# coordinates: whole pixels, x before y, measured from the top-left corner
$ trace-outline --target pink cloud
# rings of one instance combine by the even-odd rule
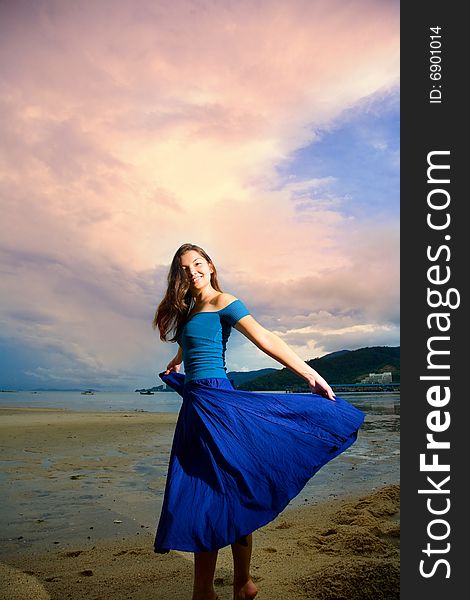
[[[371,1],[219,2],[215,3],[139,1],[63,2],[18,0],[0,6],[3,65],[0,92],[2,153],[0,157],[4,255],[2,265],[7,328],[15,335],[42,340],[61,340],[75,350],[76,356],[98,370],[98,355],[111,374],[130,361],[137,366],[155,339],[143,327],[157,302],[142,279],[157,270],[154,293],[162,293],[163,272],[179,243],[195,240],[219,258],[223,277],[233,294],[244,295],[272,325],[276,314],[283,314],[279,327],[288,330],[298,318],[323,310],[353,311],[360,323],[387,322],[397,303],[396,231],[379,222],[380,238],[369,234],[367,223],[350,223],[341,212],[341,200],[328,198],[312,203],[307,193],[300,208],[290,187],[280,185],[275,167],[293,151],[312,141],[315,127],[326,126],[344,110],[370,95],[397,85],[399,60],[397,3]],[[31,315],[38,305],[45,306],[44,319],[56,318],[45,328],[20,325],[13,307]],[[166,357],[168,347],[153,350]]]

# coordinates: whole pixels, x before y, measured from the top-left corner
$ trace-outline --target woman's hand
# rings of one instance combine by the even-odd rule
[[[318,394],[324,396],[333,401],[335,400],[336,396],[332,389],[326,381],[317,373],[314,374],[308,382],[310,389],[313,393]]]
[[[172,372],[178,373],[180,371],[181,365],[181,360],[180,358],[177,354],[168,364],[167,366],[164,374],[167,375]]]

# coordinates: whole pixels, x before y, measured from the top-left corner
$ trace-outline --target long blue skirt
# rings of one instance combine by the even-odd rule
[[[157,528],[154,550],[158,553],[165,553],[172,549],[191,552],[216,550],[236,542],[246,544],[246,536],[274,519],[303,488],[310,478],[325,464],[348,448],[356,439],[358,430],[364,419],[364,414],[341,398],[332,401],[316,394],[274,393],[247,392],[235,389],[228,378],[199,379],[185,383],[183,373],[161,374],[161,379],[183,397],[174,435],[161,514]]]

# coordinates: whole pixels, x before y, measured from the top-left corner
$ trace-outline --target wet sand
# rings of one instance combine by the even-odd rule
[[[0,409],[0,480],[2,484],[2,510],[0,514],[0,537],[2,542],[0,556],[6,552],[63,546],[71,540],[80,539],[92,543],[98,539],[134,534],[142,529],[153,528],[161,506],[161,498],[176,419],[174,413],[86,413],[41,409]]]
[[[0,409],[1,475],[8,515],[2,517],[0,587],[2,599],[129,599],[189,600],[191,596],[193,554],[173,551],[166,555],[156,555],[152,550],[156,505],[155,492],[163,489],[166,465],[176,418],[175,414],[149,413],[83,413],[38,409]],[[269,600],[286,599],[350,600],[399,598],[399,486],[391,484],[369,492],[296,508],[287,508],[277,519],[254,534],[252,573],[259,590],[258,598]],[[216,573],[216,588],[221,600],[231,599],[232,568],[230,548],[220,550]],[[163,458],[154,471],[148,472],[146,458],[157,454]],[[139,478],[135,476],[142,459],[145,467]],[[116,489],[120,495],[116,504]]]

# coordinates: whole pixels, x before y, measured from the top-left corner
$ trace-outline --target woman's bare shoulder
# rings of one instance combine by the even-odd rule
[[[217,303],[217,310],[220,310],[224,308],[234,301],[238,299],[237,297],[229,293],[225,292],[221,292],[217,297],[216,301]]]

